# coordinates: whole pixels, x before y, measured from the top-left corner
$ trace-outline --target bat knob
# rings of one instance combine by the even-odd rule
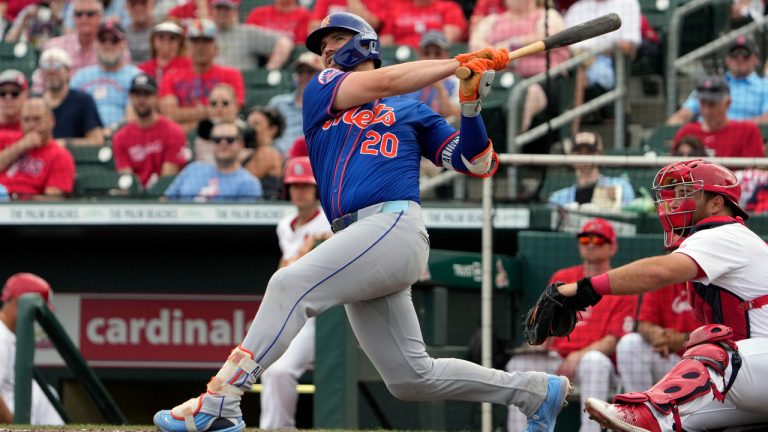
[[[460,79],[465,80],[463,79],[468,79],[472,74],[472,72],[468,67],[463,66],[459,67],[455,70],[455,76]]]

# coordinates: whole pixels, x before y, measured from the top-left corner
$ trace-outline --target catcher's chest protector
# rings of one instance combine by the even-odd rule
[[[692,303],[693,312],[699,321],[709,324],[720,324],[730,327],[733,331],[734,335],[732,340],[736,341],[751,338],[749,315],[749,311],[768,305],[768,294],[751,300],[745,300],[731,291],[713,284],[706,285],[698,282],[694,282],[689,285],[689,297]],[[728,222],[714,222],[696,226],[693,232],[707,229],[738,222],[730,221]]]
[[[633,404],[648,402],[657,410],[666,415],[672,412],[676,431],[682,431],[682,426],[677,407],[712,392],[714,398],[722,402],[734,381],[741,364],[738,348],[732,340],[733,333],[730,328],[720,325],[708,325],[695,329],[686,345],[690,347],[685,352],[681,361],[676,365],[655,385],[647,391],[616,395],[613,401]],[[719,375],[723,377],[723,392],[719,391],[715,382],[711,380],[707,367],[711,368]],[[730,361],[733,366],[729,382],[725,383],[725,373]]]

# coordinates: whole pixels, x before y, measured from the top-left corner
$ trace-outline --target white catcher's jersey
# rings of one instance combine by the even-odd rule
[[[11,412],[14,412],[15,404],[14,396],[15,390],[15,373],[16,335],[0,320],[0,396]],[[62,425],[64,422],[44,394],[37,382],[33,381],[32,394],[31,425]]]
[[[742,224],[732,223],[698,231],[685,240],[675,252],[684,254],[694,259],[706,275],[693,281],[719,286],[746,300],[750,300],[768,294],[768,245],[758,236]],[[768,306],[749,311],[751,337],[768,337]]]
[[[307,223],[295,229],[292,227],[298,215],[294,214],[288,215],[279,221],[276,229],[283,260],[287,260],[296,257],[304,243],[307,236],[331,232],[331,228],[329,223],[322,211],[319,208],[316,215]]]

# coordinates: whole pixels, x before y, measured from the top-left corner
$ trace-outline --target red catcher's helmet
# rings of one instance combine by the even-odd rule
[[[2,301],[6,302],[27,293],[34,293],[39,294],[50,306],[50,299],[52,296],[52,290],[47,281],[37,275],[30,273],[16,273],[7,280],[2,291]]]
[[[665,244],[667,248],[676,247],[688,234],[695,223],[694,216],[696,209],[694,198],[695,193],[702,190],[720,195],[730,203],[735,215],[747,219],[748,215],[739,205],[741,190],[738,180],[730,170],[716,163],[699,159],[682,162],[677,162],[666,166],[659,171],[654,180],[653,188],[656,193],[656,202],[657,212],[665,234]]]
[[[295,184],[299,183],[317,185],[311,166],[309,157],[305,156],[303,157],[297,157],[288,160],[283,179],[285,185]]]

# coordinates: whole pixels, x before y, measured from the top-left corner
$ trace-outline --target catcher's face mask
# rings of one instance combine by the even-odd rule
[[[677,247],[689,233],[695,222],[696,204],[696,193],[704,189],[704,181],[695,179],[690,169],[684,163],[675,163],[662,168],[656,176],[654,180],[653,188],[656,194],[656,208],[664,233],[665,247],[669,249]]]

